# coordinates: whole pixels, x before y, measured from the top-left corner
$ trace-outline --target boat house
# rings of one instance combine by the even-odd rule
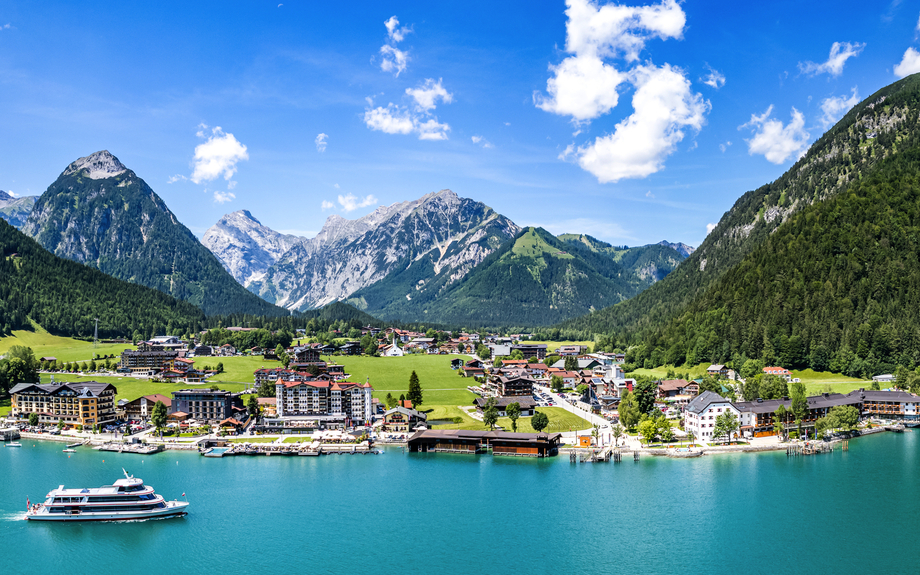
[[[432,452],[474,454],[484,453],[491,448],[493,455],[502,455],[532,457],[548,457],[557,455],[561,437],[561,433],[514,433],[498,431],[446,430],[419,430],[408,439],[409,452]]]

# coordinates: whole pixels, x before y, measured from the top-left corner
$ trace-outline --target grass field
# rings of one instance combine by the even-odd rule
[[[434,421],[459,417],[463,420],[459,423],[432,425],[432,429],[455,429],[486,430],[487,428],[482,422],[474,419],[457,407],[447,406],[434,406],[429,412],[423,405],[423,410],[427,411],[428,419]],[[552,432],[559,432],[575,430],[582,430],[591,428],[591,423],[561,408],[555,407],[545,407],[537,409],[548,416],[550,423],[545,431]],[[531,417],[522,417],[518,419],[518,431],[531,433],[535,432],[530,423]],[[499,418],[497,425],[506,430],[511,430],[511,420],[507,418]]]
[[[389,392],[395,397],[407,393],[409,380],[413,369],[417,373],[422,388],[424,401],[422,409],[438,405],[454,406],[463,405],[471,405],[476,396],[465,389],[476,382],[472,379],[459,376],[457,371],[450,369],[450,360],[459,356],[449,355],[423,355],[419,354],[393,358],[383,357],[345,356],[323,357],[327,361],[333,360],[345,366],[345,372],[351,374],[349,381],[362,383],[368,380],[374,389],[373,396],[383,400]]]
[[[693,366],[684,366],[678,367],[668,366],[664,366],[651,369],[640,368],[633,371],[632,374],[651,377],[657,379],[661,379],[666,377],[669,370],[679,373],[688,373],[691,378],[696,378],[705,376],[710,363],[703,363]]]
[[[209,379],[209,382],[221,382],[254,383],[254,371],[261,368],[280,368],[284,366],[280,361],[266,360],[261,356],[235,356],[233,357],[194,357],[195,367],[200,368],[206,365],[216,368],[218,363],[222,363],[224,367],[224,372]]]
[[[64,362],[79,361],[88,361],[92,359],[94,354],[119,356],[124,349],[135,348],[130,344],[100,344],[97,348],[93,348],[93,343],[64,337],[55,336],[43,331],[13,331],[13,335],[0,338],[0,355],[14,345],[19,345],[32,348],[36,358],[47,356],[52,356]]]

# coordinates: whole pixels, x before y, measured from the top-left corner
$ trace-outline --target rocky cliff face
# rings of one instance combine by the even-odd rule
[[[297,236],[282,234],[262,225],[248,210],[241,210],[226,215],[205,232],[202,242],[221,262],[234,278],[243,285],[262,278],[270,266],[277,262],[290,248],[306,239]]]
[[[337,215],[331,216],[316,237],[295,245],[275,264],[269,268],[262,279],[252,281],[247,287],[267,300],[292,310],[316,308],[348,297],[358,290],[382,282],[377,291],[381,299],[402,298],[410,300],[419,289],[428,289],[458,281],[499,246],[520,232],[519,226],[482,203],[459,197],[451,190],[443,190],[412,201],[379,208],[372,213],[356,220],[347,220]],[[350,302],[371,312],[376,306],[360,300]]]
[[[17,228],[22,228],[33,208],[38,196],[15,197],[1,190],[0,191],[0,219],[4,219]]]
[[[248,313],[266,315],[285,313],[249,293],[229,275],[220,263],[174,215],[159,196],[141,179],[106,150],[74,161],[38,199],[22,230],[54,254],[89,265],[117,278],[154,288],[199,306],[208,314]]]

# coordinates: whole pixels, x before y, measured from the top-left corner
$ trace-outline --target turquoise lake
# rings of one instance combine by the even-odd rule
[[[785,452],[710,456],[686,461],[647,457],[637,463],[571,464],[566,456],[545,460],[437,454],[408,454],[390,448],[385,455],[337,455],[321,457],[241,457],[209,459],[194,453],[167,452],[147,457],[96,452],[82,447],[69,458],[62,444],[24,440],[22,449],[0,447],[0,546],[3,550],[2,574],[87,573],[362,573],[378,571],[461,574],[654,573],[914,573],[920,524],[914,514],[920,503],[920,432],[875,435],[850,442],[850,451],[787,459]],[[131,523],[39,523],[22,521],[27,495],[35,503],[54,487],[98,487],[122,477],[122,467],[144,480],[168,500],[187,494],[191,512],[184,518]]]

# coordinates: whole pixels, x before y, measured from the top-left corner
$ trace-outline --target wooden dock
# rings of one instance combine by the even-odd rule
[[[103,451],[123,453],[130,453],[144,455],[151,455],[159,452],[164,451],[164,446],[159,444],[155,445],[138,443],[133,444],[125,443],[107,443],[93,448],[99,451]]]

